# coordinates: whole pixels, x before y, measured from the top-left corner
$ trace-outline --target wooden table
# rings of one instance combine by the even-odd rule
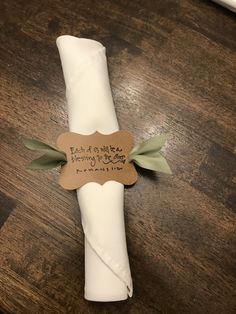
[[[1,150],[0,187],[1,224],[0,257],[0,303],[3,313],[21,314],[50,313],[132,313],[225,314],[236,313],[236,276],[235,262],[236,252],[235,219],[236,197],[235,191],[236,179],[236,117],[235,104],[236,58],[235,51],[236,19],[233,13],[209,1],[151,1],[85,0],[75,1],[3,0],[1,12],[1,46],[0,50],[1,86],[1,115],[0,132]],[[64,82],[58,53],[55,43],[56,37],[67,33],[75,36],[91,38],[102,42],[107,49],[110,77],[117,114],[121,128],[133,131],[137,142],[158,133],[169,132],[170,136],[164,152],[174,172],[173,176],[161,175],[141,170],[138,184],[125,190],[125,213],[128,247],[134,286],[134,297],[126,301],[114,303],[95,303],[84,300],[84,249],[80,215],[75,193],[64,190],[57,183],[58,171],[44,172],[29,172],[24,167],[35,155],[24,148],[21,141],[23,136],[35,137],[53,145],[58,135],[68,129]]]

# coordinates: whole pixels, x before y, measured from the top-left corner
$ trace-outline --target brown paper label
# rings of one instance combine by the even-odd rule
[[[130,185],[136,182],[138,177],[136,170],[133,163],[128,162],[128,155],[133,147],[133,136],[128,131],[123,130],[107,135],[96,132],[91,135],[83,135],[71,132],[67,132],[60,135],[57,140],[57,144],[58,148],[65,152],[67,156],[67,163],[61,168],[61,172],[59,178],[59,184],[64,188],[70,190],[78,188],[89,182],[96,182],[100,184],[104,184],[107,181],[113,180],[126,185]]]

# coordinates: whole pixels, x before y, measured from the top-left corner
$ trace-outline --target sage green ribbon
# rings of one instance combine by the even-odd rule
[[[140,167],[147,169],[165,173],[170,174],[172,173],[170,168],[165,158],[161,155],[160,151],[167,139],[166,133],[161,135],[157,135],[135,146],[131,151],[128,156],[128,161],[136,164]],[[41,151],[45,154],[34,160],[27,165],[27,168],[33,170],[45,170],[54,168],[59,166],[63,166],[67,161],[65,152],[59,150],[45,143],[38,140],[32,139],[24,139],[23,142],[26,147],[31,150]]]
[[[165,173],[170,174],[172,173],[170,168],[165,158],[161,155],[160,151],[161,149],[164,145],[167,139],[167,135],[165,134],[161,134],[163,135],[157,135],[135,146],[134,147],[129,154],[128,158],[129,162],[133,162],[139,166],[146,169]]]
[[[65,164],[67,160],[66,158],[66,154],[64,152],[57,149],[45,143],[35,139],[30,139],[26,138],[22,140],[24,144],[28,149],[43,152],[41,153],[45,153],[40,157],[32,161],[27,165],[27,169],[36,170],[45,170],[54,168]]]

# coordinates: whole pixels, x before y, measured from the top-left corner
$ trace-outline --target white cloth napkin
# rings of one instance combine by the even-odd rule
[[[132,282],[126,244],[123,205],[124,188],[122,184],[114,181],[110,181],[102,185],[92,182],[85,185],[77,190],[77,194],[82,217],[82,223],[85,236],[85,299],[95,301],[117,301],[127,299],[128,295],[132,297]],[[65,35],[58,38],[57,43],[60,55],[66,86],[66,93],[68,105],[69,125],[69,131],[87,135],[98,131],[104,134],[111,134],[119,129],[112,98],[108,75],[105,48],[97,41],[69,36]]]

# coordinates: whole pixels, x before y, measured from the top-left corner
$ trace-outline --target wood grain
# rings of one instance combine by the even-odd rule
[[[0,15],[1,122],[0,127],[1,166],[0,175],[0,311],[13,314],[60,313],[106,313],[215,314],[232,314],[236,312],[236,225],[235,220],[236,198],[236,112],[235,107],[236,91],[235,87],[236,75],[236,20],[234,14],[209,1],[146,1],[108,0],[102,1],[86,0],[76,1],[58,0],[50,1],[2,0]],[[48,172],[29,172],[23,167],[35,155],[23,148],[21,140],[23,136],[36,137],[53,145],[59,134],[68,130],[65,90],[59,57],[55,42],[56,37],[66,33],[80,37],[91,38],[102,42],[107,49],[109,72],[118,119],[121,127],[133,132],[137,142],[157,133],[169,131],[170,137],[164,151],[174,173],[171,177],[146,171],[139,171],[139,180],[137,184],[125,190],[125,212],[127,239],[134,286],[134,297],[126,301],[114,303],[98,303],[88,302],[83,298],[84,280],[84,242],[77,199],[74,192],[63,190],[57,183],[58,174],[56,170]]]

